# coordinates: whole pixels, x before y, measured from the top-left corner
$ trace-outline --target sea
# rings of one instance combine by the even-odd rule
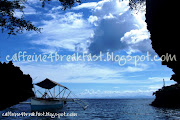
[[[123,99],[84,99],[83,100],[88,106],[86,110],[83,109],[80,105],[73,102],[68,102],[62,109],[58,109],[51,111],[36,111],[32,112],[30,104],[18,104],[6,109],[2,111],[0,111],[1,116],[0,117],[1,120],[54,120],[180,120],[180,109],[179,109],[157,108],[150,105],[153,100],[154,99],[148,98]],[[28,115],[24,113],[29,113]],[[13,112],[15,116],[13,116]],[[27,116],[22,116],[25,115]]]

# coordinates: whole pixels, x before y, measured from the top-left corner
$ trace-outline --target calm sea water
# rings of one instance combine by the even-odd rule
[[[86,99],[82,100],[84,101],[90,106],[85,110],[84,110],[78,105],[74,103],[68,103],[63,109],[54,111],[50,111],[50,112],[54,113],[77,113],[77,116],[71,117],[73,116],[64,116],[59,118],[57,117],[53,118],[49,117],[2,117],[1,115],[0,119],[9,120],[27,120],[31,119],[36,120],[48,120],[52,119],[57,120],[55,119],[70,120],[120,120],[180,120],[180,109],[165,109],[153,107],[149,105],[153,100],[154,99]],[[30,113],[31,109],[29,104],[19,104],[2,111],[0,111],[1,114],[9,111],[14,112],[25,112]]]

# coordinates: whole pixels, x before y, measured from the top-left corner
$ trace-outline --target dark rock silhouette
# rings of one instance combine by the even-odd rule
[[[170,78],[179,83],[180,83],[180,71],[178,71],[179,63],[179,50],[180,46],[178,41],[179,33],[178,26],[180,22],[179,18],[176,16],[179,12],[178,5],[173,2],[171,2],[168,0],[147,0],[146,7],[147,5],[146,12],[146,21],[148,26],[147,27],[151,34],[151,36],[152,44],[153,48],[159,56],[166,55],[166,53],[168,53],[172,55],[176,55],[176,61],[163,61],[162,63],[163,65],[167,65],[167,67],[172,68],[172,69],[175,74]]]
[[[32,78],[28,75],[23,74],[19,67],[15,67],[12,62],[6,63],[2,63],[0,62],[1,75],[0,86],[0,93],[1,97],[0,102],[0,110],[2,110],[6,108],[19,103],[20,102],[24,101],[33,96],[34,96],[34,92],[32,90],[33,87],[32,82]]]
[[[180,107],[180,85],[178,84],[173,85],[164,87],[161,89],[160,89],[154,93],[156,96],[155,100],[152,103],[153,106],[159,107],[178,108]]]
[[[179,65],[179,37],[179,26],[178,28],[180,21],[178,16],[179,12],[179,6],[175,1],[163,0],[146,0],[146,19],[147,27],[151,34],[151,36],[152,44],[153,48],[159,56],[166,55],[166,53],[173,55],[176,55],[176,61],[163,61],[161,65],[165,65],[173,70],[174,74],[172,75],[171,80],[173,80],[177,82],[177,84],[166,87],[164,87],[161,89],[155,92],[156,98],[152,105],[162,107],[178,106],[178,104],[180,108],[179,102],[180,100],[180,93],[179,89],[180,89],[178,84],[180,83],[180,74],[178,69]]]

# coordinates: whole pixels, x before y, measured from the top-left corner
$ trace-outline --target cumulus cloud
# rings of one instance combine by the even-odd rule
[[[154,51],[151,46],[150,35],[146,27],[145,18],[145,13],[142,13],[134,14],[129,10],[128,1],[129,0],[127,0],[120,2],[117,0],[110,0],[112,1],[107,1],[100,5],[102,6],[96,6],[99,8],[94,8],[93,15],[98,17],[99,22],[94,32],[94,35],[92,39],[91,38],[91,43],[89,47],[89,51],[92,53],[96,54],[100,51],[104,52],[109,51],[114,51],[123,50],[127,52],[129,55],[129,53],[138,52],[145,52],[150,51],[148,52],[154,53]]]
[[[96,16],[91,15],[90,17],[89,15],[88,22],[95,25],[96,26],[97,26],[96,23],[97,20],[98,22],[98,17]]]
[[[149,38],[151,36],[147,30],[146,26],[144,13],[134,14],[130,11],[128,5],[129,1],[127,0],[122,1],[114,0],[101,0],[103,1],[84,3],[72,8],[72,10],[79,10],[84,8],[91,9],[92,14],[87,18],[85,18],[83,13],[79,12],[67,12],[64,14],[57,12],[53,13],[53,11],[59,9],[60,7],[53,8],[46,16],[50,19],[43,20],[40,27],[43,27],[42,33],[39,37],[32,41],[31,43],[39,45],[44,45],[52,49],[62,48],[71,51],[88,51],[93,54],[98,54],[100,50],[101,52],[125,50],[129,54],[137,52],[145,52],[149,51],[151,54],[155,52],[154,51],[151,46],[151,42]]]
[[[102,18],[106,15],[109,15],[111,13],[113,15],[121,14],[128,10],[129,9],[128,5],[129,1],[127,0],[122,1],[124,2],[119,2],[119,0],[103,0],[98,2],[96,7],[92,10],[94,15],[98,16],[98,17]]]
[[[94,30],[94,35],[92,39],[91,38],[91,43],[89,47],[89,51],[92,53],[97,53],[100,51],[104,52],[109,51],[113,51],[126,48],[127,46],[128,45],[124,42],[120,41],[120,40],[124,35],[127,32],[133,29],[134,29],[138,28],[134,25],[135,23],[134,18],[135,17],[131,15],[130,11],[126,11],[124,14],[116,16],[116,18],[112,19],[102,19],[99,23],[95,31]]]
[[[123,37],[121,39],[122,42],[126,42],[128,44],[136,44],[140,42],[149,38],[150,36],[149,32],[145,29],[146,30],[142,29],[138,30],[140,29],[138,29],[134,29],[136,30],[132,30],[130,31],[125,33]]]

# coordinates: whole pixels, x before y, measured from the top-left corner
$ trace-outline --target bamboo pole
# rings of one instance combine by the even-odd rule
[[[63,98],[66,90],[65,88],[62,98]]]
[[[60,93],[60,85],[59,87],[59,93]],[[59,98],[60,98],[60,94],[59,94]]]
[[[48,90],[51,95],[52,98],[53,96],[50,91],[49,88]]]
[[[54,98],[55,96],[55,86],[54,88]]]
[[[66,89],[63,89],[56,97],[63,91]]]
[[[71,90],[66,98],[67,99],[71,92]]]

